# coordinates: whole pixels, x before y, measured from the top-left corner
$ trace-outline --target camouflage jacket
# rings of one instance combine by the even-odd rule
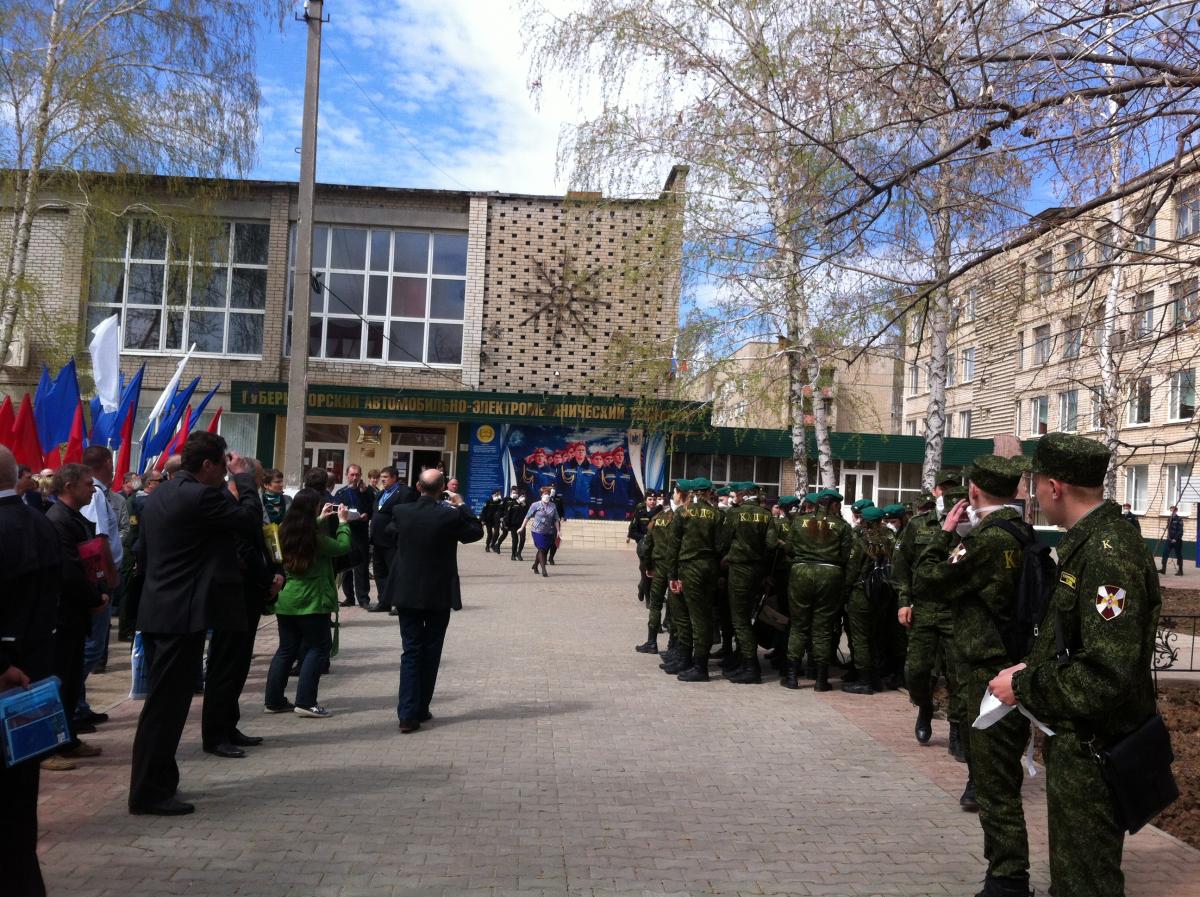
[[[1023,564],[1021,546],[1013,535],[995,523],[1000,520],[1021,521],[1019,511],[1006,506],[989,514],[964,538],[938,529],[934,537],[925,545],[914,566],[912,588],[923,600],[949,606],[953,620],[954,644],[959,660],[975,669],[990,669],[997,672],[1011,663],[1004,646],[1002,632],[1012,620]]]
[[[671,540],[670,536],[674,513],[669,507],[663,507],[650,519],[643,542],[643,555],[646,559],[646,567],[650,570],[656,570],[661,566],[669,564],[670,560]]]
[[[862,589],[866,575],[879,563],[890,563],[896,546],[896,537],[883,523],[870,523],[853,529],[853,544],[849,562],[847,566],[845,580],[848,590]]]
[[[789,532],[786,550],[792,564],[829,564],[845,570],[850,558],[853,539],[850,526],[838,515],[832,515],[822,509],[795,519]]]
[[[778,540],[778,532],[775,521],[769,512],[756,502],[747,502],[731,508],[726,512],[719,553],[730,564],[761,566],[769,560]]]
[[[717,561],[723,518],[719,510],[704,500],[691,502],[675,512],[675,525],[671,527],[672,543],[668,559],[671,580],[679,579],[682,565],[694,561]]]
[[[1156,566],[1139,534],[1122,519],[1119,505],[1107,500],[1075,523],[1057,547],[1059,580],[1025,669],[1013,675],[1013,688],[1021,704],[1055,731],[1068,730],[1109,742],[1134,730],[1154,714],[1156,705],[1151,666],[1161,602]],[[1056,630],[1060,625],[1069,659],[1057,659]]]
[[[913,574],[920,552],[941,532],[936,512],[930,511],[913,516],[898,536],[898,543],[892,557],[892,584],[897,594],[898,607],[902,608],[911,606],[913,602]]]

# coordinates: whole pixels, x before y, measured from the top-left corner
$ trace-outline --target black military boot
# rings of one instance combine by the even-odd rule
[[[1030,888],[1027,878],[1004,877],[986,876],[983,890],[977,893],[974,897],[1033,897],[1034,893]]]
[[[948,752],[953,756],[955,760],[961,763],[966,763],[966,758],[965,749],[960,734],[958,724],[952,722],[950,725],[950,731],[948,743]]]
[[[932,728],[933,708],[931,704],[926,703],[918,706],[918,713],[914,731],[916,739],[920,744],[926,744],[930,741],[932,734]]]
[[[831,686],[828,681],[828,666],[823,664],[818,664],[816,668],[814,691],[821,692],[826,692],[831,690]]]
[[[709,652],[703,652],[693,658],[693,665],[679,673],[677,677],[680,682],[706,682],[710,681],[708,666],[709,662]]]
[[[976,793],[974,783],[970,776],[969,776],[963,793],[960,798],[960,805],[963,810],[970,812],[978,812],[979,808],[976,798]]]
[[[857,683],[860,679],[862,675],[853,662],[846,666],[843,674],[840,678],[843,683]]]
[[[667,650],[659,653],[660,658],[666,660],[676,646],[677,641],[675,635],[670,633],[668,639]]]
[[[761,684],[762,680],[761,666],[757,656],[752,660],[744,660],[735,672],[725,676],[729,682],[737,684]]]
[[[855,680],[848,680],[843,676],[841,687],[841,691],[848,694],[871,695],[882,689],[876,689],[872,683],[872,679],[876,678],[869,673],[869,671],[864,670]]]
[[[784,687],[791,689],[798,689],[799,685],[798,681],[800,674],[801,663],[797,661],[793,661],[789,660],[786,665],[785,672],[780,684]]]
[[[734,672],[742,666],[743,662],[740,652],[735,653],[731,650],[729,654],[722,659],[720,663],[720,668],[724,674],[728,675]]]
[[[674,660],[670,661],[662,667],[665,673],[669,675],[677,675],[691,668],[693,663],[691,646],[678,645],[676,649],[676,656]]]
[[[657,639],[657,627],[653,626],[648,626],[648,638],[646,642],[635,647],[635,651],[639,653],[655,654],[658,652]]]

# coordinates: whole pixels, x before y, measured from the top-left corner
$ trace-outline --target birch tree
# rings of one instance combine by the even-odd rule
[[[12,222],[0,282],[0,362],[6,355],[23,299],[30,295],[26,276],[33,222],[39,210],[39,194],[50,177],[63,173],[114,172],[202,177],[245,176],[253,163],[257,142],[259,92],[255,75],[254,35],[264,17],[280,23],[292,5],[284,0],[51,0],[47,2],[5,3],[0,14],[0,111],[9,126],[0,141],[4,202],[11,207]]]

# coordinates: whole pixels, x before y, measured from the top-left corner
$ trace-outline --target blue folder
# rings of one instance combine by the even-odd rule
[[[68,725],[60,694],[60,679],[52,676],[33,684],[28,688],[16,688],[0,694],[0,734],[5,764],[11,766],[50,751],[71,740]]]

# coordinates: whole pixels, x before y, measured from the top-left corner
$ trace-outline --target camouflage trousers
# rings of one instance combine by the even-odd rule
[[[662,624],[662,616],[665,598],[667,594],[668,584],[667,575],[665,569],[658,569],[653,577],[646,579],[646,595],[649,612],[648,624],[654,632],[658,632]]]
[[[843,572],[840,567],[824,564],[798,563],[791,566],[788,592],[790,619],[787,656],[790,662],[799,662],[804,656],[806,644],[811,640],[813,660],[819,665],[831,665],[834,659],[835,647],[833,635],[841,605]]]
[[[1058,730],[1056,735],[1045,740],[1045,754],[1051,878],[1056,897],[1122,897],[1125,893],[1121,861],[1125,831],[1119,822],[1108,785],[1103,780],[1099,764],[1079,737],[1074,732]]]
[[[849,628],[849,643],[854,664],[860,671],[868,673],[881,673],[885,670],[888,653],[888,617],[892,612],[890,603],[881,601],[871,602],[867,597],[863,588],[857,587],[850,592],[847,609]]]
[[[941,608],[927,603],[919,605],[914,604],[912,626],[909,634],[905,670],[906,681],[912,703],[918,706],[932,702],[935,670],[940,666],[946,677],[950,695],[950,705],[947,709],[947,718],[954,723],[962,722],[966,716],[965,705],[959,707],[957,681],[952,651],[953,626],[950,608]]]
[[[1028,838],[1021,796],[1024,773],[1022,758],[1030,737],[1030,722],[1021,713],[1011,712],[987,729],[976,729],[966,725],[962,730],[967,748],[968,768],[976,789],[980,822],[984,837],[984,855],[988,862],[987,875],[994,877],[1027,879],[1029,866]],[[1003,667],[997,665],[986,669],[959,668],[959,684],[966,706],[977,709],[987,690],[987,684]]]
[[[719,572],[719,563],[715,559],[694,560],[681,564],[681,573],[685,610],[680,614],[681,622],[687,619],[688,637],[684,641],[691,644],[693,657],[707,657],[711,650],[714,602]]]
[[[731,564],[727,571],[728,592],[733,631],[736,636],[739,654],[746,660],[754,660],[757,655],[757,644],[752,625],[752,618],[762,591],[762,570],[754,565]]]

